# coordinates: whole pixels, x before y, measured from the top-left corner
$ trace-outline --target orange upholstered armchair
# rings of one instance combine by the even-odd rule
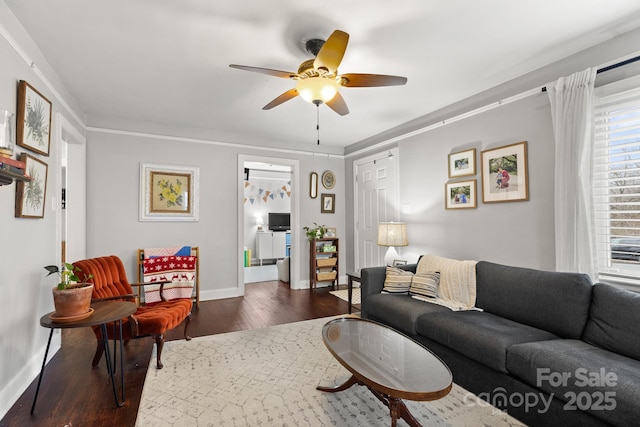
[[[165,332],[185,323],[184,335],[186,340],[192,339],[187,334],[187,330],[191,317],[192,299],[176,299],[167,301],[162,295],[163,284],[160,284],[160,294],[163,301],[147,306],[140,306],[134,314],[123,320],[123,340],[148,336],[154,337],[157,349],[157,368],[162,369],[161,355]],[[92,302],[115,300],[135,300],[136,296],[133,291],[132,286],[142,286],[150,284],[129,283],[121,260],[115,255],[78,261],[72,264],[81,270],[82,274],[92,275],[91,281],[94,285]],[[104,347],[100,327],[94,327],[94,332],[97,338],[98,345],[93,361],[93,366],[97,365],[104,352]],[[107,327],[109,339],[115,339],[113,327]]]

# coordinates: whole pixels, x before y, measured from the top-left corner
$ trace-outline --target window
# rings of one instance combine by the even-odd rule
[[[593,181],[594,219],[599,279],[630,284],[640,285],[640,78],[633,78],[597,89],[594,110],[594,134]]]

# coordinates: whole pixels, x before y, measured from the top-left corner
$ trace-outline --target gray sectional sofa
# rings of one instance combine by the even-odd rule
[[[366,268],[361,271],[362,317],[386,324],[420,342],[444,360],[451,369],[456,383],[530,426],[638,425],[640,421],[640,294],[599,283],[593,285],[588,276],[582,274],[549,272],[479,261],[476,265],[476,306],[483,311],[452,311],[445,307],[414,299],[408,295],[381,294],[385,279],[385,267]],[[415,273],[416,263],[402,267]]]

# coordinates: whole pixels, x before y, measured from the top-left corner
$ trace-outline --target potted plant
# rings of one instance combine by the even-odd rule
[[[318,224],[314,222],[315,227],[302,227],[305,231],[308,240],[311,241],[324,237],[325,233],[326,233],[327,229],[325,225],[318,225]]]
[[[91,314],[90,306],[93,289],[93,283],[86,282],[94,276],[90,275],[86,275],[81,279],[78,275],[82,270],[69,263],[64,263],[60,269],[57,265],[51,265],[44,267],[50,273],[46,276],[56,273],[60,276],[60,282],[52,289],[55,309],[55,318],[64,319],[77,319]]]

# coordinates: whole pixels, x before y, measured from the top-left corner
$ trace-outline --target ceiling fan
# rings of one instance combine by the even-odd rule
[[[264,110],[268,110],[281,104],[299,95],[306,101],[319,105],[324,103],[340,115],[348,114],[349,110],[344,99],[339,92],[339,87],[373,87],[403,85],[408,81],[406,77],[386,75],[350,73],[339,75],[337,70],[345,53],[349,38],[348,34],[340,30],[335,30],[326,41],[319,39],[311,39],[306,42],[305,47],[308,52],[314,55],[314,59],[307,60],[301,63],[297,73],[264,68],[232,64],[228,65],[233,68],[296,80],[296,87],[289,90],[280,95],[263,107]]]

